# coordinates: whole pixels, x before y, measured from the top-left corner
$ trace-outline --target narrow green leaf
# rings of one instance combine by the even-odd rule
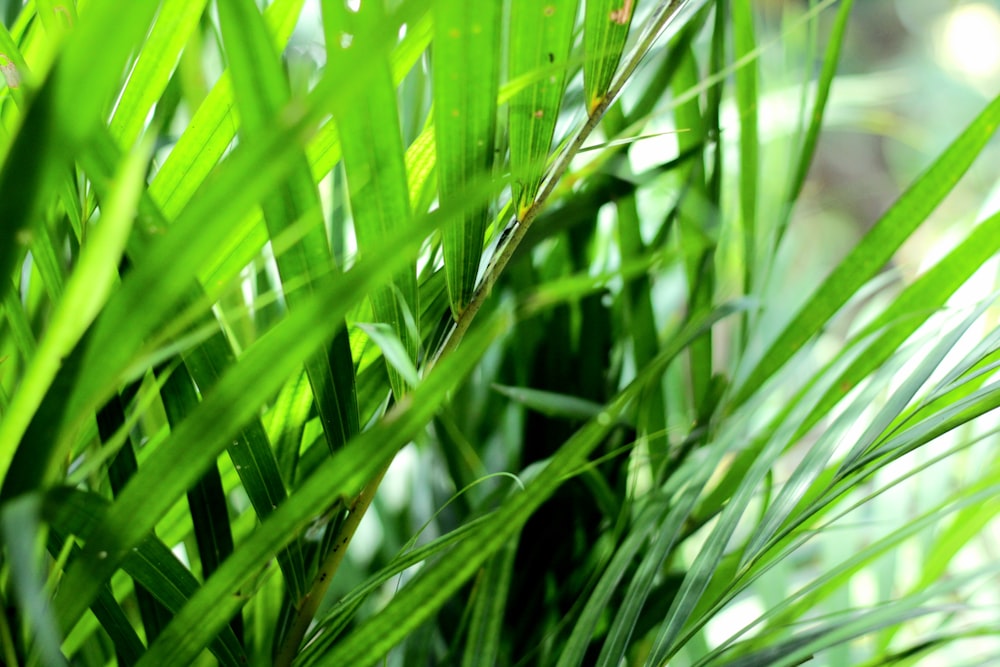
[[[640,0],[587,0],[585,9],[584,40],[585,52],[584,75],[585,93],[588,112],[592,113],[604,102],[611,85],[623,52],[636,6]]]
[[[890,260],[893,254],[953,188],[994,134],[1000,121],[1000,97],[996,97],[983,111],[882,217],[815,291],[795,317],[771,345],[754,368],[745,373],[733,401],[734,406],[743,403],[797,352],[848,300]]]
[[[885,310],[856,336],[861,341],[870,333],[877,335],[842,373],[802,427],[803,432],[810,428],[854,387],[878,367],[932,316],[945,306],[948,299],[991,257],[1000,249],[1000,212],[978,224],[969,236],[937,263],[904,289]]]
[[[514,572],[514,560],[517,553],[518,539],[515,537],[502,547],[488,562],[477,581],[473,592],[472,615],[462,660],[463,667],[475,667],[486,664],[502,664],[501,655],[501,640],[509,588]]]
[[[686,260],[685,264],[689,297],[689,308],[696,312],[710,309],[715,293],[715,254],[719,214],[718,167],[707,162],[711,154],[694,155],[688,164],[681,168],[681,177],[687,185],[678,209],[677,217],[681,243]],[[674,113],[676,126],[688,130],[679,134],[677,141],[681,151],[692,150],[697,145],[714,143],[716,160],[723,146],[712,137],[717,136],[718,107],[708,104],[704,110],[699,96],[694,96],[675,106]],[[701,413],[708,395],[713,371],[712,339],[706,337],[695,344],[690,351],[690,381],[694,413]],[[680,98],[688,91],[698,86],[701,79],[699,63],[694,49],[682,55],[672,86],[675,97]],[[714,99],[719,82],[708,90],[709,100]]]
[[[308,377],[303,373],[287,382],[284,386],[267,414],[266,426],[268,438],[273,444],[276,459],[283,479],[290,483],[295,480],[300,447],[312,404],[312,397],[308,382]]]
[[[115,446],[113,442],[120,432],[127,431],[125,409],[127,404],[135,395],[139,388],[137,382],[125,388],[120,395],[113,396],[97,413],[97,429],[104,448],[109,449]],[[137,582],[133,582],[134,593],[147,640],[154,638],[166,624],[170,617],[169,611],[160,604],[150,592]],[[117,496],[137,470],[138,464],[132,444],[126,435],[123,443],[107,467],[107,475],[113,495]]]
[[[235,126],[230,117],[233,102],[231,81],[228,73],[224,73],[202,104],[150,185],[150,194],[161,207],[164,215],[168,220],[173,219],[185,206],[230,145],[235,135]],[[303,0],[276,0],[269,5],[265,14],[276,48],[283,48],[290,37],[301,10]]]
[[[19,109],[23,109],[25,101],[24,96],[25,79],[30,77],[30,72],[19,47],[17,43],[6,26],[0,23],[0,73],[15,106]]]
[[[264,226],[257,215],[249,215],[233,230],[223,249],[209,261],[200,266],[199,278],[208,289],[215,285],[226,284],[259,254],[260,249],[269,239]],[[432,29],[428,5],[430,0],[410,0],[400,11],[406,13],[399,19],[407,22],[407,35],[392,52],[391,63],[394,83],[398,84],[419,60],[431,38]],[[312,170],[314,181],[318,182],[335,167],[341,158],[340,144],[335,122],[326,122],[316,133],[307,146],[307,155]],[[220,152],[225,149],[228,143],[220,147]],[[264,17],[269,18],[271,7]]]
[[[396,94],[389,65],[383,52],[365,38],[365,33],[379,23],[379,10],[369,3],[356,16],[362,31],[347,48],[332,47],[329,57],[333,67],[348,68],[360,58],[373,59],[376,63],[364,89],[355,97],[340,100],[333,111],[338,126],[360,255],[366,258],[377,248],[386,246],[397,230],[406,226],[411,217],[408,187],[396,100]],[[371,294],[372,306],[377,319],[391,327],[403,345],[411,361],[416,362],[419,339],[411,334],[407,325],[407,313],[419,313],[415,261],[395,274],[391,284],[377,287]],[[324,18],[328,43],[340,44],[345,10],[328,1],[324,5]],[[394,394],[399,398],[405,394],[409,385],[403,376],[390,364],[388,371]]]
[[[207,578],[233,550],[234,543],[229,516],[229,507],[217,465],[211,465],[187,494],[189,511],[200,562],[202,578]],[[177,425],[197,406],[198,398],[186,365],[181,364],[171,370],[160,391],[165,413],[170,424]],[[242,617],[237,615],[230,625],[237,638],[241,638],[243,633]],[[152,642],[154,635],[147,639]]]
[[[328,651],[354,616],[364,600],[394,577],[415,565],[429,560],[445,551],[479,526],[487,517],[482,517],[469,521],[458,528],[422,546],[401,553],[386,566],[374,574],[363,584],[355,588],[346,596],[337,602],[318,622],[312,636],[306,636],[305,646],[298,659],[304,664],[311,664],[320,655]]]
[[[937,335],[938,343],[923,354],[917,367],[896,387],[875,416],[869,419],[867,427],[844,456],[844,465],[849,465],[855,461],[879,439],[895,419],[905,408],[928,379],[938,368],[963,335],[982,314],[986,306],[980,306],[957,326]],[[796,468],[762,518],[746,546],[741,561],[741,566],[756,557],[773,537],[778,529],[789,517],[795,507],[826,465],[838,443],[832,440],[827,447],[813,446]]]
[[[546,498],[550,496],[561,483],[584,463],[589,453],[600,443],[641,389],[652,380],[659,380],[667,364],[696,337],[703,334],[712,323],[733,311],[725,309],[687,326],[665,345],[659,357],[631,384],[614,398],[598,416],[590,421],[559,449],[523,492],[514,495],[474,533],[431,566],[423,569],[417,577],[397,594],[387,607],[360,626],[329,652],[311,664],[329,666],[348,664],[371,664],[380,659],[400,640],[432,614],[500,548],[513,536]]]
[[[518,77],[527,77],[530,83],[514,94],[509,103],[509,126],[510,158],[517,218],[521,219],[532,204],[541,182],[563,99],[578,4],[577,0],[554,0],[545,4],[530,0],[513,0],[510,12],[509,79],[516,81]]]
[[[434,131],[433,125],[428,125],[407,148],[405,160],[408,177],[411,207],[415,214],[422,214],[427,212],[437,193],[436,167],[436,151]]]
[[[16,451],[17,446],[49,387],[55,379],[62,363],[100,312],[117,280],[117,267],[132,226],[134,207],[144,183],[147,152],[142,147],[128,157],[117,174],[111,195],[103,204],[102,214],[81,250],[79,261],[53,314],[49,325],[26,371],[7,417],[0,426],[0,478],[4,477]]]
[[[905,288],[881,314],[855,337],[866,346],[829,386],[821,400],[811,407],[809,414],[798,427],[797,437],[804,435],[855,387],[890,358],[893,352],[919,328],[930,317],[944,306],[948,298],[988,259],[1000,249],[1000,212],[979,224],[967,238],[936,264]],[[731,489],[745,475],[750,459],[756,455],[755,449],[751,448],[740,453],[736,462],[706,502],[706,506],[717,506],[726,489]],[[869,344],[865,339],[869,334],[877,336]]]
[[[263,19],[255,7],[239,0],[229,0],[219,4],[223,36],[229,58],[234,91],[240,113],[242,134],[251,138],[267,133],[290,98],[287,79]],[[332,263],[327,239],[323,228],[320,201],[306,157],[304,152],[291,158],[294,162],[287,180],[277,191],[263,200],[262,205],[269,235],[274,240],[294,226],[308,224],[305,234],[275,257],[289,307],[293,309],[311,289],[311,279],[328,271]],[[353,367],[345,325],[335,333],[329,352],[322,351],[307,360],[306,366],[317,407],[330,448],[334,451],[360,430]],[[286,287],[305,281],[302,292]]]
[[[423,225],[409,228],[392,240],[395,251],[387,259],[362,261],[346,275],[330,276],[302,306],[256,342],[243,354],[238,364],[230,368],[192,414],[173,431],[152,453],[109,511],[105,520],[88,542],[82,556],[65,575],[57,605],[63,627],[71,627],[132,545],[138,543],[176,501],[231,442],[232,436],[256,414],[262,403],[272,397],[286,377],[291,376],[305,358],[314,352],[360,295],[366,293],[415,256],[421,240],[438,217],[432,217]],[[178,460],[184,460],[185,466],[175,465]]]
[[[659,518],[666,509],[664,499],[662,497],[653,499],[643,508],[628,535],[617,548],[614,555],[595,586],[576,622],[557,663],[557,667],[573,667],[583,663],[599,622],[605,613],[613,595],[647,542],[651,531],[659,527]]]
[[[289,163],[281,158],[290,154],[309,119],[298,118],[291,126],[283,125],[261,141],[243,145],[202,189],[175,224],[138,258],[119,290],[112,294],[101,314],[88,331],[89,344],[77,346],[65,361],[53,385],[58,391],[49,391],[34,417],[19,452],[23,452],[23,465],[16,476],[5,478],[5,493],[13,493],[19,488],[29,487],[52,472],[50,468],[65,459],[58,453],[71,447],[71,439],[92,413],[130,373],[145,342],[162,322],[174,318],[181,302],[196,305],[195,319],[210,308],[210,303],[196,298],[200,291],[193,281],[201,261],[212,254],[219,239],[226,236],[230,224],[241,217],[258,199],[261,192],[284,176]],[[156,291],[158,299],[152,303],[148,298],[151,289]]]
[[[797,200],[806,180],[822,127],[832,85],[835,78],[840,59],[840,52],[845,40],[849,16],[854,4],[853,0],[846,0],[840,4],[834,22],[827,40],[827,48],[822,58],[822,67],[817,84],[816,92],[808,127],[802,141],[795,172],[790,183],[788,199],[788,210],[785,215],[790,215],[791,205]],[[784,231],[785,221],[779,231],[778,239]]]
[[[408,355],[402,343],[396,336],[391,327],[382,323],[356,323],[354,325],[366,333],[381,351],[387,365],[397,373],[411,386],[416,386],[419,382],[419,373]]]
[[[229,455],[258,518],[262,520],[272,513],[286,498],[286,489],[266,432],[259,420],[255,419],[244,426],[227,447]],[[238,362],[223,334],[219,332],[208,339],[202,345],[185,355],[185,362],[203,395],[207,394],[217,385],[227,370]],[[297,598],[306,591],[306,568],[300,545],[296,542],[277,556],[288,590]]]
[[[758,114],[758,64],[755,58],[740,66],[734,74],[736,103],[739,114],[740,140],[739,200],[743,242],[744,291],[749,294],[755,293],[756,286],[758,244],[757,215],[760,157]],[[754,54],[757,47],[753,12],[749,2],[730,2],[733,28],[734,59],[737,63]]]
[[[115,109],[110,125],[111,135],[124,147],[128,147],[136,140],[153,106],[162,96],[182,50],[202,16],[207,0],[164,0],[153,26],[145,40]]]
[[[41,565],[40,550],[43,544],[38,539],[41,535],[41,498],[34,494],[26,495],[5,503],[0,511],[0,528],[6,548],[6,563],[10,568],[14,594],[35,639],[33,649],[39,651],[46,665],[66,665],[67,661],[59,650],[60,633],[52,613]]]
[[[441,362],[417,388],[400,402],[390,416],[371,429],[362,433],[345,448],[326,461],[276,511],[205,584],[144,656],[142,665],[185,664],[198,653],[228,615],[243,604],[241,592],[271,556],[314,517],[327,509],[333,497],[352,496],[383,466],[430,420],[441,398],[467,375],[485,348],[507,324],[500,319],[468,339],[462,349]]]
[[[497,105],[501,56],[500,39],[502,2],[495,0],[472,4],[463,0],[435,0],[433,57],[434,119],[440,199],[443,205],[453,204],[458,198],[467,197],[471,185],[491,178],[495,155]],[[443,230],[444,259],[452,311],[456,320],[469,303],[475,290],[487,224],[490,217],[489,201],[471,208],[463,218]]]
[[[950,497],[922,515],[914,518],[898,529],[878,540],[802,587],[773,608],[767,610],[753,625],[767,624],[773,627],[780,628],[799,618],[819,602],[846,584],[877,559],[898,548],[904,543],[939,524],[950,514],[954,513],[960,516],[987,506],[986,502],[990,494],[996,492],[995,480],[984,477],[983,481]],[[802,547],[810,531],[805,534],[790,535],[780,547],[775,547],[767,557],[772,561],[791,556]],[[737,594],[751,583],[755,575],[766,569],[767,565],[761,562],[739,579],[739,585],[733,587],[732,596]],[[730,641],[705,656],[703,662],[710,665],[713,655],[725,652]],[[838,518],[857,508],[860,502],[840,514]],[[928,586],[914,587],[914,593]],[[887,490],[891,485],[880,489],[877,493]]]
[[[199,587],[198,582],[164,543],[152,536],[148,536],[130,550],[122,562],[122,569],[148,590],[170,611],[176,613]],[[45,517],[60,534],[67,535],[76,535],[86,540],[92,535],[108,512],[109,502],[95,494],[67,488],[56,488],[46,494],[42,510]],[[245,664],[246,658],[240,643],[231,629],[220,627],[208,647],[221,663],[227,665]],[[80,558],[81,551],[75,555]]]
[[[130,667],[136,663],[144,652],[146,647],[139,638],[128,616],[116,600],[109,586],[104,586],[91,608],[93,614],[114,644],[115,655],[119,662],[120,667]],[[65,646],[70,641],[64,642],[64,650],[73,658],[72,654]]]
[[[552,417],[560,417],[572,419],[589,419],[595,417],[604,407],[594,402],[574,396],[524,387],[517,387],[493,384],[493,389],[528,408]]]
[[[710,477],[709,466],[703,466],[704,470],[698,472],[696,477],[661,521],[657,521],[650,529],[653,533],[652,542],[639,562],[638,568],[630,583],[610,629],[601,651],[598,664],[602,667],[616,666],[625,656],[626,650],[647,599],[652,592],[655,579],[660,576],[665,561],[680,538],[684,524],[689,518],[698,497]]]

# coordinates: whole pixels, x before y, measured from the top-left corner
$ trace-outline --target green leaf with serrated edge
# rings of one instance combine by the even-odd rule
[[[734,406],[744,402],[767,382],[847,301],[861,286],[875,275],[953,188],[994,134],[1000,121],[1000,97],[996,97],[982,112],[881,218],[814,292],[800,311],[771,345],[754,368],[741,374],[737,392],[732,401]]]
[[[604,100],[618,67],[638,0],[588,0],[585,4],[584,33],[585,60],[584,65],[585,94],[588,112],[593,112]]]
[[[474,533],[432,565],[421,570],[420,574],[396,595],[386,608],[359,626],[330,651],[311,664],[321,665],[370,664],[380,659],[399,641],[433,613],[497,550],[509,539],[570,474],[586,461],[586,457],[604,438],[620,416],[649,382],[659,380],[668,363],[696,337],[705,333],[714,322],[740,308],[731,306],[689,324],[664,346],[659,357],[607,405],[603,411],[564,443],[523,492],[514,495]]]
[[[229,0],[219,3],[220,20],[232,76],[232,83],[241,121],[240,133],[251,138],[267,133],[288,101],[290,95],[282,64],[273,48],[263,19],[254,6],[238,0]],[[304,152],[292,158],[295,163],[286,181],[261,203],[269,235],[273,240],[292,227],[308,221],[308,230],[291,245],[275,255],[285,299],[292,310],[311,289],[310,279],[329,270],[332,262],[323,225],[320,201]],[[345,325],[336,332],[330,347],[307,360],[306,367],[316,404],[331,450],[337,449],[359,430],[353,366]],[[304,287],[293,289],[289,287],[302,282]]]
[[[384,247],[398,229],[405,227],[411,216],[408,186],[396,101],[396,94],[388,62],[383,54],[371,48],[362,36],[355,36],[348,48],[332,48],[329,57],[332,69],[349,68],[360,57],[378,60],[361,94],[334,106],[334,116],[338,127],[360,255],[364,258],[377,247]],[[391,284],[377,287],[370,296],[376,318],[392,328],[412,362],[416,363],[419,339],[411,334],[406,324],[407,314],[419,312],[415,261],[395,274]],[[345,29],[345,9],[332,2],[323,3],[325,29],[328,43],[340,44],[340,32]],[[398,399],[406,393],[409,383],[391,364],[388,369],[392,390]],[[380,11],[366,4],[356,16],[359,26],[378,24]]]
[[[470,3],[463,0],[434,0],[433,82],[434,120],[440,200],[445,204],[454,202],[456,197],[466,196],[471,183],[481,182],[491,176],[494,162],[500,63],[501,59],[500,39],[502,2],[498,0]],[[490,202],[483,202],[443,231],[444,260],[452,311],[456,319],[467,306],[475,290],[487,224],[490,218]]]
[[[509,79],[514,80],[521,76],[529,76],[532,82],[514,94],[509,103],[509,126],[510,158],[517,217],[522,218],[533,202],[541,182],[563,99],[578,2],[574,0],[555,0],[541,4],[531,0],[514,0],[510,9]]]
[[[317,515],[329,506],[331,495],[352,495],[429,421],[442,397],[463,379],[478,360],[484,349],[508,324],[501,318],[471,335],[456,353],[441,361],[412,393],[403,398],[390,415],[376,426],[360,435],[345,448],[323,463],[297,490],[241,547],[199,591],[152,646],[140,665],[184,664],[199,652],[225,616],[243,604],[238,594],[271,555]]]

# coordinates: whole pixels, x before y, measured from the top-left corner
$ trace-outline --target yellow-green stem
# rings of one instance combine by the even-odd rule
[[[563,154],[525,215],[515,226],[492,260],[472,298],[449,331],[443,343],[431,362],[431,366],[444,356],[455,350],[491,291],[494,284],[509,262],[515,251],[559,182],[569,168],[572,161],[599,123],[610,105],[616,98],[662,30],[679,12],[688,0],[671,0],[662,7],[654,20],[651,28],[640,42],[604,97],[594,106],[585,123]]]
[[[368,508],[373,500],[378,487],[392,461],[389,462],[368,483],[361,491],[349,509],[348,515],[334,539],[329,553],[321,564],[309,589],[296,605],[293,621],[275,657],[275,667],[287,667],[291,665],[298,652],[299,647],[331,582],[342,562],[348,546]]]

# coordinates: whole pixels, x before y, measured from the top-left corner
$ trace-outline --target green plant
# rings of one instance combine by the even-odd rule
[[[0,43],[3,89],[0,189],[0,531],[3,535],[1,645],[7,664],[377,664],[689,664],[694,665],[907,664],[995,629],[998,618],[957,602],[997,574],[997,565],[958,569],[955,558],[995,519],[1000,474],[985,414],[1000,405],[992,302],[945,306],[1000,246],[1000,215],[987,216],[929,269],[905,285],[886,285],[879,273],[984,151],[1000,119],[1000,98],[987,106],[798,305],[788,305],[774,285],[818,141],[853,2],[817,2],[782,15],[777,41],[756,36],[777,23],[738,0],[321,1],[325,65],[314,70],[285,51],[305,0],[275,0],[262,12],[249,0],[32,1],[10,4]],[[761,54],[782,49],[807,61],[794,125],[782,140],[762,140]],[[915,511],[883,524],[892,493],[912,480],[937,479],[957,461],[968,468],[959,483],[940,482]],[[673,149],[638,169],[636,155],[652,137],[675,131]],[[709,630],[746,602],[761,606],[742,622]],[[863,606],[849,592],[859,580],[874,583]],[[355,539],[366,514],[382,538]],[[867,318],[850,317],[874,293]],[[828,332],[853,321],[848,336]],[[403,496],[394,506],[379,490]]]

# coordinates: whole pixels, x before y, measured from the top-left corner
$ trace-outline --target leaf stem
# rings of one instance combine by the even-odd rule
[[[348,515],[335,536],[330,550],[321,564],[308,591],[297,603],[292,623],[275,655],[274,663],[276,667],[289,667],[297,655],[299,647],[333,578],[342,562],[348,545],[374,498],[376,492],[391,462],[391,459],[376,474],[361,491],[350,507]]]
[[[656,11],[648,29],[600,102],[593,108],[586,121],[572,141],[567,147],[533,202],[521,220],[515,222],[515,226],[495,255],[487,268],[480,284],[466,307],[459,315],[430,364],[432,366],[443,357],[456,349],[502,273],[529,229],[588,138],[596,128],[609,107],[619,94],[657,38],[670,22],[690,0],[668,0]]]
[[[690,0],[666,0],[650,20],[650,26],[601,100],[590,113],[586,121],[566,149],[534,201],[521,220],[517,221],[489,265],[469,304],[460,314],[425,371],[430,369],[443,357],[456,349],[528,230],[569,168],[573,159],[596,128],[607,111],[652,45],[666,26]],[[336,536],[331,550],[322,564],[309,590],[298,602],[293,621],[275,656],[275,666],[289,667],[296,656],[300,645],[333,577],[343,560],[346,548],[371,503],[389,464],[385,465],[362,490],[350,509],[349,515]]]

